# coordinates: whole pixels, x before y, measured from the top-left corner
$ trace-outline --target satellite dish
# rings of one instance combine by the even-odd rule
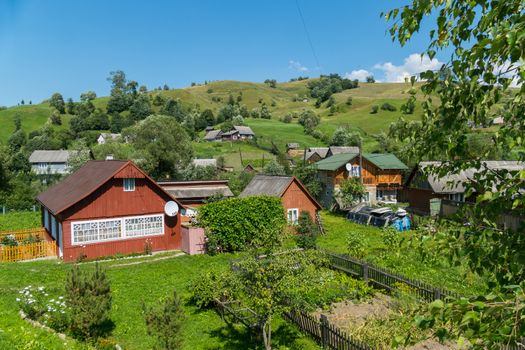
[[[176,216],[179,210],[179,207],[177,203],[173,201],[167,201],[164,207],[164,211],[166,215],[171,217]]]
[[[352,164],[351,163],[347,163],[346,166],[346,170],[349,172],[351,172],[352,168]]]

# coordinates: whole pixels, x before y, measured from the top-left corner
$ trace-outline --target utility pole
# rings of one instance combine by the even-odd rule
[[[363,184],[362,171],[362,140],[360,136],[359,141],[359,175],[361,183],[362,184]]]
[[[244,167],[243,162],[241,149],[239,146],[239,153],[241,165],[241,169],[242,168]]]

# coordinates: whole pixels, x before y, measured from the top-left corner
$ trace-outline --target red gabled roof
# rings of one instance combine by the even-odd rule
[[[55,215],[57,215],[87,197],[128,166],[134,167],[134,172],[138,172],[150,181],[170,198],[176,199],[163,189],[132,162],[119,160],[109,160],[101,161],[91,160],[74,173],[70,175],[54,186],[37,196],[37,200],[51,212]]]

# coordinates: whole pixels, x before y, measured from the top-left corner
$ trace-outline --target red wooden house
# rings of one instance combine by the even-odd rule
[[[297,224],[300,212],[308,212],[313,220],[316,221],[316,212],[321,209],[321,205],[315,200],[301,182],[296,177],[280,176],[256,175],[239,196],[243,197],[263,195],[280,197],[287,216],[288,224]]]
[[[89,259],[104,256],[109,256],[119,253],[126,254],[144,251],[147,244],[155,251],[181,248],[180,210],[175,216],[164,215],[165,202],[177,200],[158,185],[131,161],[105,160],[107,161],[89,161],[83,167],[37,197],[42,207],[42,223],[51,237],[57,241],[58,255],[66,261],[73,261],[84,255]]]

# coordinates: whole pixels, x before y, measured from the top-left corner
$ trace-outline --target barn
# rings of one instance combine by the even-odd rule
[[[316,212],[321,209],[321,205],[314,199],[302,183],[296,177],[280,176],[256,175],[238,197],[243,197],[264,195],[280,197],[287,216],[287,219],[290,224],[297,224],[300,212],[308,212],[314,221],[316,221]]]
[[[57,241],[58,255],[66,261],[73,261],[81,257],[92,259],[103,256],[110,256],[118,253],[125,254],[144,252],[147,245],[154,251],[180,249],[181,243],[180,211],[174,216],[164,215],[164,207],[167,202],[174,201],[181,207],[180,203],[148,176],[131,161],[107,160],[104,161],[89,161],[77,171],[39,195],[37,199],[41,206],[42,224],[51,237]]]

